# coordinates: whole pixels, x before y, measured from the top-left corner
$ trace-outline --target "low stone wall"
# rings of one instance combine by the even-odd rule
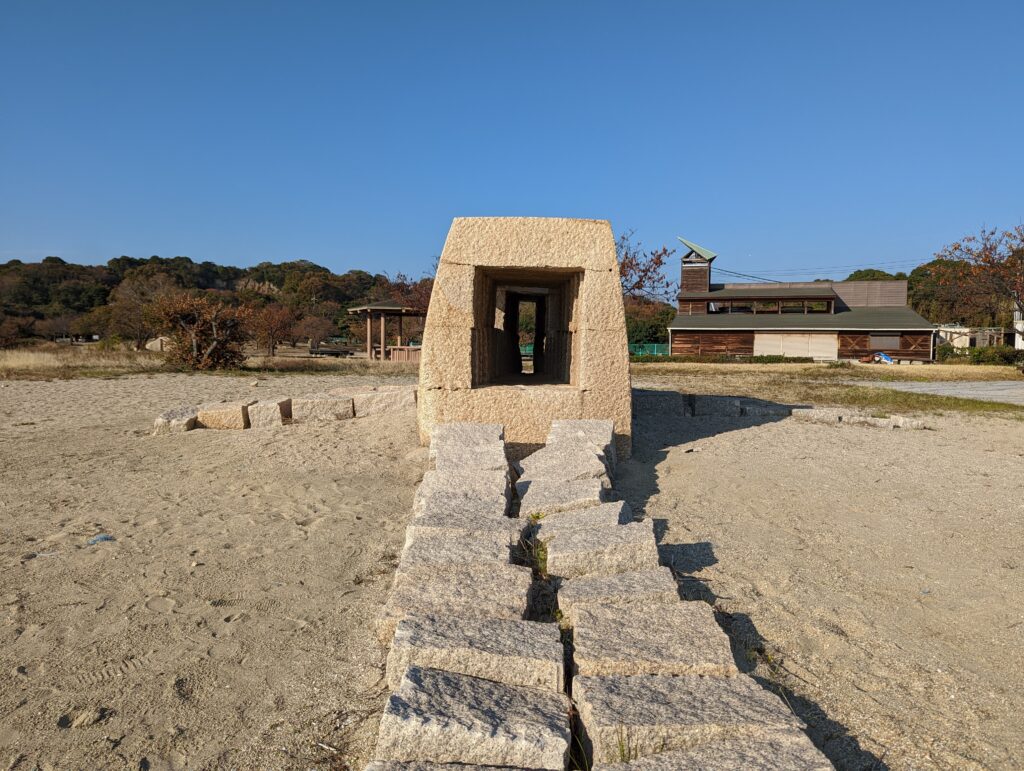
[[[295,397],[277,396],[230,402],[209,403],[196,406],[188,405],[168,410],[157,417],[154,424],[153,435],[180,433],[199,428],[218,429],[248,429],[269,428],[296,423],[322,423],[380,414],[386,411],[404,408],[416,408],[416,386],[380,386],[355,392],[350,388],[333,389],[327,392],[307,394]]]
[[[617,456],[611,421],[569,420],[552,422],[545,447],[510,467],[504,460],[503,427],[491,424],[440,424],[434,427],[430,453],[433,465],[420,486],[392,591],[377,621],[378,638],[389,648],[386,677],[391,693],[380,724],[372,771],[474,767],[532,769],[832,768],[803,732],[804,727],[783,702],[736,669],[728,641],[706,603],[680,601],[672,571],[660,565],[651,521],[636,521],[627,504],[617,500],[612,481]]]

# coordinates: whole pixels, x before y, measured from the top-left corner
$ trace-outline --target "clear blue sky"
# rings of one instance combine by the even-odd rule
[[[790,270],[842,278],[835,266],[925,262],[942,245],[984,225],[1012,226],[1024,220],[1024,2],[952,2],[469,2],[138,2],[0,0],[0,259],[36,260],[52,253],[76,262],[102,262],[117,255],[181,255],[238,265],[305,257],[340,272],[350,268],[421,274],[440,250],[452,216],[527,215],[607,218],[651,247],[683,235],[720,253],[720,267],[755,273]]]

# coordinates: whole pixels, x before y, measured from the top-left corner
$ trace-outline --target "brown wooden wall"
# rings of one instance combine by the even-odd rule
[[[710,287],[710,265],[706,264],[690,265],[684,264],[681,271],[681,280],[680,285],[682,293],[693,292],[708,292]]]
[[[707,312],[707,301],[680,301],[678,308],[679,313],[687,315],[705,315]]]
[[[671,331],[671,355],[719,355],[752,356],[754,347],[754,332],[699,333],[688,333]]]
[[[931,356],[931,333],[900,333],[900,345],[899,349],[883,348],[872,348],[869,334],[863,333],[844,333],[840,332],[838,336],[839,342],[839,358],[857,358],[865,356],[881,351],[895,358],[929,360]]]

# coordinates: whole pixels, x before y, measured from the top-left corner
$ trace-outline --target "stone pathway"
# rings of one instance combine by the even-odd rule
[[[389,647],[386,677],[391,693],[380,723],[375,759],[367,771],[464,768],[525,769],[831,769],[830,763],[812,746],[800,722],[782,701],[736,669],[727,638],[707,603],[680,601],[671,572],[660,565],[651,521],[635,521],[627,504],[616,501],[612,481],[615,458],[611,421],[554,421],[545,447],[515,465],[516,483],[505,460],[501,425],[447,424],[435,426],[430,453],[432,465],[415,497],[414,512],[391,594],[378,619],[378,638]]]
[[[954,382],[892,382],[870,381],[847,381],[853,385],[892,389],[901,391],[1006,403],[1024,406],[1024,380],[1004,381]]]

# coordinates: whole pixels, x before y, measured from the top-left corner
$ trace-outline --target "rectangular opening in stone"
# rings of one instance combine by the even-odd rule
[[[473,387],[508,384],[541,385],[576,383],[574,347],[578,295],[583,278],[583,271],[542,268],[519,269],[478,268],[477,285],[482,291],[483,302],[476,303],[475,336],[476,349],[473,356]],[[533,342],[524,344],[524,338]]]

